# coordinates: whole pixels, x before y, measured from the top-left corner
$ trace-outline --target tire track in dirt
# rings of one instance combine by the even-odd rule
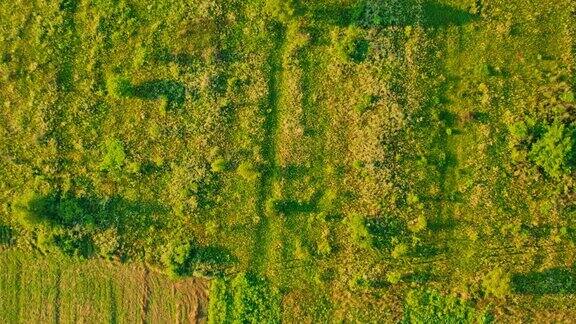
[[[60,310],[61,306],[61,280],[62,274],[60,270],[58,270],[55,275],[56,278],[55,283],[55,292],[53,304],[54,309],[53,310],[53,315],[54,323],[59,324],[60,322],[61,314]]]
[[[176,323],[203,323],[207,322],[208,292],[207,282],[201,279],[195,278],[189,279],[174,284],[172,288],[173,290],[173,294],[177,300],[176,309]]]
[[[148,315],[150,310],[150,302],[151,290],[149,280],[149,272],[150,272],[149,268],[145,265],[144,267],[143,274],[143,291],[141,305],[142,315],[141,322],[144,323],[149,323],[148,319]]]

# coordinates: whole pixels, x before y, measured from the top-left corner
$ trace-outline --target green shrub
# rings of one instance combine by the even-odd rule
[[[342,38],[339,41],[337,45],[337,50],[340,56],[344,61],[348,61],[352,62],[357,63],[363,62],[367,57],[369,48],[369,44],[367,40],[362,37],[359,29],[354,27],[349,27],[346,31]]]
[[[420,215],[413,221],[408,224],[408,228],[411,232],[415,233],[419,233],[427,228],[427,220],[425,216],[424,215]]]
[[[399,283],[402,279],[402,274],[399,272],[395,271],[391,271],[387,273],[386,276],[387,281],[391,284],[395,284]]]
[[[50,243],[67,256],[83,258],[88,258],[92,256],[95,250],[93,242],[90,236],[84,233],[73,231],[64,231],[60,232],[56,232],[52,235],[50,239]]]
[[[232,314],[233,322],[244,323],[280,323],[281,316],[280,307],[280,295],[276,290],[272,288],[266,280],[250,274],[241,274],[232,280],[231,284],[233,292],[234,305]]]
[[[118,170],[124,165],[126,154],[124,150],[124,146],[122,142],[116,139],[110,139],[106,141],[104,148],[105,152],[103,160],[100,165],[100,169],[103,171],[109,171]]]
[[[510,294],[510,276],[506,273],[500,268],[496,268],[489,272],[484,278],[482,282],[482,286],[485,292],[498,298],[503,298]]]
[[[251,162],[243,162],[238,166],[237,171],[238,175],[239,175],[246,180],[252,181],[257,180],[260,174],[254,167]]]
[[[540,167],[550,176],[554,178],[560,178],[564,173],[570,173],[573,156],[574,134],[574,130],[565,126],[555,121],[553,124],[547,127],[545,133],[531,148],[528,156],[530,160]]]
[[[360,114],[362,114],[369,110],[373,108],[374,104],[378,101],[378,97],[374,95],[370,95],[366,94],[367,95],[363,95],[356,105],[355,110]]]
[[[52,224],[51,220],[56,219],[55,205],[56,207],[56,200],[52,198],[47,198],[40,195],[33,191],[27,191],[22,195],[15,198],[12,205],[12,209],[19,223],[26,228],[31,228],[39,226],[47,226]]]
[[[56,210],[59,220],[64,224],[72,224],[81,220],[84,220],[86,217],[84,210],[82,209],[77,200],[73,199],[66,199],[60,201],[56,206]]]
[[[281,317],[281,296],[277,289],[273,288],[268,281],[249,273],[240,273],[230,280],[219,278],[215,279],[211,285],[208,318],[208,323],[280,323]]]
[[[517,140],[521,141],[529,137],[529,129],[525,121],[518,121],[509,126],[509,131],[512,136]]]
[[[561,95],[560,98],[562,100],[566,102],[571,103],[575,102],[575,96],[574,92],[570,91],[567,91]]]
[[[363,161],[359,160],[355,160],[352,164],[352,167],[357,170],[360,170],[364,168],[365,164]]]
[[[269,16],[274,18],[281,22],[287,22],[293,17],[295,13],[295,9],[294,5],[293,0],[267,0],[265,4],[264,10]]]
[[[192,243],[188,242],[184,243],[178,243],[168,248],[162,256],[162,261],[164,264],[169,275],[173,277],[178,277],[187,276],[192,274],[191,263],[190,259],[193,252],[193,248]]]
[[[108,93],[115,98],[122,98],[131,96],[133,91],[133,87],[131,83],[127,78],[118,76],[111,76],[107,79],[106,84]]]
[[[225,159],[221,158],[216,158],[211,164],[211,170],[214,172],[222,172],[226,170],[227,166],[227,162]]]
[[[187,242],[183,243],[178,241],[173,243],[167,248],[165,253],[161,257],[163,263],[168,274],[173,277],[183,277],[193,275],[212,276],[220,272],[225,267],[237,261],[236,258],[230,254],[227,250],[213,246],[198,246],[191,242]]]
[[[225,279],[220,278],[216,278],[211,281],[210,287],[209,300],[208,324],[217,324],[231,322],[230,319],[232,311],[233,301],[228,283]]]
[[[355,213],[350,216],[349,220],[349,224],[352,236],[353,241],[359,246],[363,248],[372,248],[372,239],[367,227],[365,218]]]
[[[397,258],[399,258],[406,255],[408,253],[409,249],[408,245],[404,243],[400,243],[395,246],[394,247],[391,253],[392,257]]]

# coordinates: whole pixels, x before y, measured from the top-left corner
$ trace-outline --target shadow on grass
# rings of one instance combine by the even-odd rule
[[[14,233],[13,229],[11,227],[4,225],[0,225],[0,245],[9,245],[13,243]]]
[[[366,1],[358,1],[351,5],[345,6],[334,4],[307,5],[301,4],[297,6],[296,13],[300,15],[310,16],[313,21],[333,26],[343,27],[354,25],[365,27],[381,27],[398,26],[402,27],[416,25],[420,25],[424,27],[433,28],[453,26],[463,26],[477,19],[479,17],[466,11],[444,4],[433,1],[426,1],[421,6],[422,16],[418,17],[418,10],[414,10],[418,5],[406,0],[397,5],[390,8],[378,10],[368,6]],[[372,19],[367,19],[369,11]]]
[[[366,228],[371,235],[373,245],[378,249],[390,249],[394,246],[393,242],[407,235],[408,230],[405,222],[397,218],[389,217],[380,217],[378,218],[374,218],[366,219]]]
[[[545,294],[576,294],[576,274],[573,269],[565,268],[554,268],[539,272],[532,272],[524,274],[514,274],[511,279],[512,287],[515,293],[522,294],[542,295]]]
[[[310,213],[314,212],[319,211],[319,202],[323,195],[323,191],[319,190],[307,201],[302,201],[291,199],[287,199],[279,200],[274,202],[274,208],[276,212],[281,213],[285,215],[291,215],[301,213]]]
[[[153,53],[153,60],[159,63],[163,63],[165,64],[170,63],[174,63],[183,66],[187,66],[189,67],[196,66],[202,63],[201,59],[196,55],[191,54],[187,53],[174,53],[170,52],[167,48],[162,48]]]
[[[466,11],[442,4],[431,1],[429,1],[424,3],[422,10],[423,12],[423,27],[437,27],[458,26],[462,26],[472,22],[478,19],[478,17]]]
[[[59,3],[59,10],[68,13],[75,13],[78,7],[78,0],[61,0]]]
[[[148,100],[154,100],[164,98],[168,101],[169,108],[181,107],[185,101],[185,88],[182,83],[170,80],[151,80],[137,85],[133,85],[128,93],[128,97],[133,97]]]
[[[408,254],[408,256],[419,258],[431,258],[442,254],[446,252],[446,248],[442,248],[429,244],[419,244],[411,250]]]
[[[221,273],[238,262],[238,258],[228,249],[220,246],[199,246],[194,249],[192,257],[192,262],[193,273],[200,274],[206,276],[213,276]]]
[[[403,282],[412,283],[423,284],[425,283],[440,280],[430,272],[428,271],[416,271],[411,273],[402,276],[402,280]]]
[[[29,222],[44,224],[51,226],[59,226],[71,228],[77,225],[94,227],[102,229],[113,227],[117,227],[119,230],[131,228],[136,226],[140,228],[157,225],[154,216],[158,214],[167,214],[168,210],[166,207],[153,203],[138,201],[130,201],[120,197],[115,197],[105,200],[95,197],[67,197],[56,194],[46,196],[35,196],[23,207]]]
[[[428,223],[428,227],[431,231],[435,232],[444,231],[448,231],[452,230],[456,228],[457,224],[456,220],[452,218],[442,218],[436,217],[431,219]]]

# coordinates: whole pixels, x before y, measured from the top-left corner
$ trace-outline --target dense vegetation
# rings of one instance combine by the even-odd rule
[[[462,323],[479,322],[568,321],[576,316],[576,3],[571,0],[197,0],[34,0],[0,1],[0,171],[0,254],[26,255],[37,263],[84,262],[103,266],[100,259],[144,266],[167,274],[173,282],[195,275],[210,279],[209,323],[350,322]],[[19,300],[29,274],[6,256],[0,296]],[[41,321],[15,303],[0,303],[0,313],[11,314],[5,321]],[[154,320],[147,305],[141,308],[143,321]],[[56,302],[54,322],[62,317]]]

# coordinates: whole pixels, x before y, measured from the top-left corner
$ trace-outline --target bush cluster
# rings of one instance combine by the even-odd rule
[[[240,273],[231,279],[223,279],[219,278],[212,281],[210,292],[209,316],[208,323],[221,323],[225,322],[236,323],[281,323],[281,296],[279,292],[271,286],[268,281],[250,273]]]
[[[532,163],[543,171],[549,176],[555,179],[560,179],[563,175],[570,174],[575,162],[574,148],[576,140],[576,129],[571,125],[567,125],[558,121],[548,123],[530,118],[511,124],[509,129],[512,140],[512,157],[516,162],[528,161]]]

